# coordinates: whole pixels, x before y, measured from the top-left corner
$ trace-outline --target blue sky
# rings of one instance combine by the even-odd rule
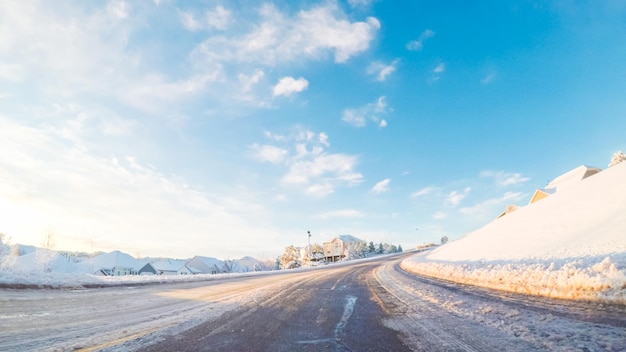
[[[134,255],[184,257],[203,255],[225,259],[250,255],[266,259],[279,255],[286,245],[305,245],[307,230],[318,244],[346,232],[369,241],[402,244],[405,249],[446,236],[454,240],[490,222],[509,204],[526,205],[533,191],[559,175],[582,164],[605,168],[614,152],[626,149],[626,5],[620,1],[589,2],[581,1],[534,2],[530,1],[433,2],[411,1],[212,1],[182,2],[164,1],[2,1],[0,10],[0,229],[19,243],[39,245],[45,233],[53,232],[58,250],[121,250]]]

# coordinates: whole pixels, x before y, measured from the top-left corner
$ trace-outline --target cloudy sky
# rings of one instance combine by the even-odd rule
[[[306,245],[308,230],[318,244],[341,233],[411,247],[419,243],[458,238],[492,221],[508,204],[526,205],[533,191],[559,175],[582,164],[605,168],[614,152],[626,149],[626,7],[622,1],[582,2],[482,1],[474,4],[407,1],[156,1],[10,1],[0,1],[0,230],[19,243],[40,245],[45,234],[53,232],[57,249],[90,251],[119,249],[134,255],[184,257],[203,255],[226,259],[248,255],[272,259],[288,245]]]

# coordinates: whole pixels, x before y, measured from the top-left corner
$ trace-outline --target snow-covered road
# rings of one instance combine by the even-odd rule
[[[507,351],[527,351],[532,350],[555,351],[626,351],[626,306],[562,300],[528,296],[441,281],[417,276],[403,271],[397,262],[388,262],[376,270],[373,275],[382,288],[376,291],[390,316],[386,319],[387,325],[402,333],[409,345],[418,350]]]
[[[251,350],[261,350],[280,341],[285,350],[361,350],[370,343],[367,338],[375,339],[378,350],[403,348],[407,350],[515,351],[544,350],[618,351],[626,349],[626,311],[625,307],[532,298],[421,278],[402,271],[398,266],[403,257],[385,258],[299,271],[274,273],[269,275],[228,278],[210,281],[87,289],[44,289],[0,290],[0,351],[133,350],[141,349],[162,350],[158,347],[172,343],[180,349],[211,350],[210,346],[178,343],[181,339],[192,337],[198,342],[227,342],[237,338],[259,341]],[[268,312],[279,318],[268,323]]]

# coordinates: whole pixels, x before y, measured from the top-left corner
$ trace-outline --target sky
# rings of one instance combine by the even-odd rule
[[[580,164],[606,168],[613,153],[626,148],[626,4],[621,1],[483,1],[478,3],[405,1],[101,1],[10,1],[0,1],[0,229],[16,243],[39,245],[47,234],[52,234],[56,249],[89,252],[119,250],[138,256],[239,258],[248,255],[260,258],[276,258],[287,245],[305,246],[311,231],[311,243],[321,243],[341,234],[350,234],[368,241],[400,244],[406,249],[447,236],[452,241],[489,223],[509,204],[527,205],[533,191]]]

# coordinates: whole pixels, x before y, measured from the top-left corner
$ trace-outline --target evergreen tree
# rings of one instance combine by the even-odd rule
[[[371,240],[369,243],[369,253],[373,255],[374,254],[376,253],[376,248],[373,242]]]
[[[384,247],[382,241],[380,244],[379,242],[378,248],[376,252],[376,254],[384,254]]]
[[[397,249],[399,253],[403,252],[403,249],[401,245],[400,246],[399,244]]]

